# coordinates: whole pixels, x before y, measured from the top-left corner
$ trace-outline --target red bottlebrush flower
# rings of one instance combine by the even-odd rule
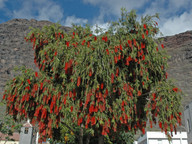
[[[89,73],[90,78],[92,75],[92,70],[90,68]]]
[[[161,44],[161,47],[164,48],[164,46],[165,45]]]
[[[141,96],[142,92],[141,94],[141,91],[138,91],[138,96]]]
[[[98,112],[98,107],[97,106],[94,108],[94,112]]]
[[[159,122],[159,126],[162,130],[162,124],[163,123]]]
[[[109,51],[110,50],[106,49],[107,55],[109,55]]]
[[[3,95],[3,101],[5,98],[6,94]]]
[[[118,60],[122,59],[121,58],[121,55],[118,55]]]
[[[26,91],[26,89],[30,90],[30,87],[28,85],[25,89]]]
[[[71,112],[73,112],[73,106],[71,106]]]
[[[108,41],[108,37],[106,35],[105,40],[106,43]]]
[[[134,38],[133,40],[134,46],[138,46],[136,44],[136,40]]]
[[[75,32],[73,32],[73,36],[75,36]]]
[[[114,51],[115,51],[116,54],[118,52],[118,48],[116,46]]]
[[[144,49],[145,48],[145,44],[143,43],[141,43],[141,48]]]
[[[40,88],[42,91],[43,87],[43,83],[41,83]]]
[[[83,40],[82,45],[86,44],[85,43],[85,40]]]
[[[170,119],[172,120],[174,118],[172,114]]]
[[[73,89],[73,94],[74,98],[76,95],[76,91],[77,90]]]
[[[77,85],[79,88],[81,81],[81,77],[79,76],[77,80]]]
[[[117,65],[117,56],[114,56],[114,60]]]
[[[34,84],[34,86],[33,86],[35,91],[39,90],[38,89],[38,84]]]
[[[120,76],[119,75],[119,68],[116,68],[116,77]]]
[[[101,84],[101,89],[105,88],[104,87],[104,84],[102,82]]]
[[[145,60],[145,55],[143,55],[142,58],[142,60]]]
[[[108,90],[107,88],[105,92],[106,96],[108,95]]]
[[[142,38],[145,39],[144,33],[143,35],[142,33]]]
[[[57,50],[54,55],[57,56]]]
[[[123,50],[122,45],[120,45],[120,50]]]
[[[35,77],[38,77],[38,72],[35,72]]]
[[[88,129],[88,124],[87,125],[86,123],[85,128]]]
[[[148,35],[148,30],[146,30],[146,35]]]
[[[165,75],[165,76],[167,80],[168,75],[167,71]]]
[[[132,47],[132,41],[130,40],[128,40],[129,47],[133,48]]]
[[[107,135],[106,131],[105,131],[103,127],[102,134],[103,135]]]
[[[146,24],[143,25],[144,29],[148,28],[146,26]]]
[[[120,119],[121,123],[123,123],[123,119],[121,115]]]
[[[66,44],[68,48],[70,43],[68,41],[67,40]]]
[[[156,97],[156,93],[152,93],[153,99],[154,101]]]
[[[95,42],[97,39],[96,35],[94,38]]]
[[[65,37],[63,36],[65,35],[61,34],[62,39]]]
[[[142,128],[142,133],[145,134],[145,130],[146,129]]]
[[[173,88],[173,91],[178,92],[178,88],[174,87],[176,88]]]
[[[131,40],[128,40],[128,44],[131,44]]]
[[[91,125],[95,125],[96,122],[95,117],[94,115],[91,119]]]
[[[108,40],[107,35],[106,37],[102,37],[102,41],[103,39],[106,43]]]
[[[70,99],[72,96],[72,92],[70,90],[69,95]]]
[[[90,113],[94,112],[94,105],[92,104],[89,108],[89,113],[92,114]]]
[[[30,84],[31,83],[29,78],[28,80],[27,78],[27,82]]]
[[[90,47],[90,42],[87,42],[87,47]]]
[[[122,104],[122,108],[125,104],[125,102],[123,100],[121,106]]]
[[[65,68],[65,72],[67,75],[68,63],[68,62],[65,63],[65,67],[64,70]]]
[[[129,65],[129,62],[127,57],[126,62],[125,66],[126,65]]]
[[[82,117],[78,119],[78,124],[80,127],[81,122],[82,124],[83,118]]]
[[[132,62],[132,59],[130,55],[127,60],[130,62],[131,60]]]
[[[150,119],[149,123],[150,121],[150,128],[154,127],[152,125],[152,121]]]
[[[90,38],[92,35],[93,34],[89,34]]]
[[[111,83],[114,83],[114,74],[112,72],[111,77]]]
[[[158,47],[156,47],[156,51],[158,52]]]
[[[179,113],[180,117],[182,114],[180,111]]]

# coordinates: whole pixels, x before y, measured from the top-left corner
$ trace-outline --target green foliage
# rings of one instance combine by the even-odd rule
[[[15,122],[11,116],[7,115],[5,116],[4,117],[4,118],[0,120],[0,132],[5,135],[7,135],[6,140],[10,140],[14,141],[13,139],[9,139],[11,138],[9,137],[13,135],[13,132],[20,132],[21,127],[22,125]],[[0,137],[0,141],[2,139],[1,135]]]
[[[167,61],[168,57],[164,49],[164,45],[156,42],[154,38],[159,33],[158,24],[153,20],[159,16],[147,16],[141,19],[141,24],[137,20],[136,14],[133,10],[129,13],[122,9],[122,15],[118,22],[114,22],[111,26],[108,31],[97,36],[93,35],[90,26],[83,27],[74,25],[70,33],[66,33],[60,30],[58,25],[54,25],[45,27],[41,30],[37,29],[33,29],[25,39],[32,42],[35,56],[34,61],[40,72],[34,72],[28,69],[23,69],[21,74],[8,83],[4,95],[4,99],[7,104],[7,112],[12,115],[17,119],[31,119],[33,124],[38,123],[41,137],[44,138],[53,136],[54,130],[60,128],[65,121],[75,123],[79,126],[83,125],[86,129],[90,128],[93,132],[95,137],[99,137],[101,134],[111,138],[112,135],[120,132],[127,131],[134,133],[139,130],[145,133],[146,122],[149,120],[151,126],[158,121],[160,128],[167,133],[167,131],[172,131],[176,129],[177,123],[181,123],[181,114],[180,110],[181,100],[181,94],[179,89],[175,87],[171,81],[167,81]]]

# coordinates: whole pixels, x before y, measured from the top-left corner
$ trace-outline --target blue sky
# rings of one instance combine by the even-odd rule
[[[121,11],[121,7],[125,7],[129,11],[135,9],[139,17],[147,14],[152,15],[156,13],[160,13],[160,20],[158,20],[159,26],[161,31],[165,36],[177,34],[188,30],[192,30],[192,0],[0,0],[0,23],[2,23],[15,18],[35,19],[40,20],[48,20],[54,22],[59,22],[65,26],[71,26],[71,23],[79,24],[83,25],[87,23],[93,26],[96,24],[103,28],[107,28],[107,22],[117,20],[120,16]]]

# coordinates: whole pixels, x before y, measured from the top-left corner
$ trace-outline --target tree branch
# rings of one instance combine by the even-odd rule
[[[76,132],[69,126],[64,122],[60,122],[64,125],[71,131],[78,137],[79,137],[79,134]]]

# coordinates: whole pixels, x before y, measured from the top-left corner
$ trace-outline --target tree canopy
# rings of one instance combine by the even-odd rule
[[[74,25],[71,32],[66,33],[60,29],[58,25],[47,26],[42,29],[32,29],[28,36],[26,37],[26,41],[32,42],[34,51],[34,62],[39,69],[38,72],[25,68],[21,68],[21,73],[12,80],[7,83],[3,98],[7,105],[7,112],[17,120],[30,119],[33,124],[38,123],[41,138],[52,137],[53,129],[59,127],[64,121],[69,121],[85,127],[93,129],[95,135],[112,135],[121,131],[126,131],[135,132],[139,130],[145,133],[145,127],[148,120],[152,128],[153,123],[158,123],[161,130],[167,134],[168,131],[176,131],[177,123],[181,124],[181,112],[180,108],[181,102],[181,91],[169,80],[167,80],[167,61],[168,57],[164,49],[164,45],[159,43],[154,37],[159,33],[158,23],[154,20],[159,15],[151,16],[144,16],[139,23],[135,11],[128,12],[122,9],[122,15],[118,22],[112,23],[108,31],[97,35],[93,34],[89,26],[83,27]]]

